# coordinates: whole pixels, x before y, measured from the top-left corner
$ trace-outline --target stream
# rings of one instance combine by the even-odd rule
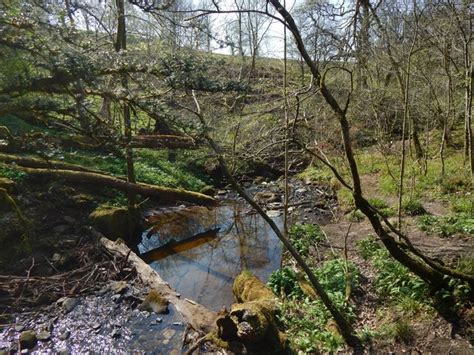
[[[225,306],[229,308],[233,301],[232,288],[233,279],[243,270],[249,270],[266,282],[271,272],[280,267],[282,250],[279,240],[262,218],[251,211],[248,206],[232,201],[228,201],[213,209],[202,207],[181,207],[162,208],[147,212],[146,217],[150,227],[143,235],[139,250],[152,267],[183,296],[216,311]],[[135,353],[180,354],[186,327],[180,316],[171,305],[169,314],[157,314],[137,310],[137,300],[146,292],[132,282],[118,290],[112,282],[94,294],[73,299],[62,299],[37,312],[26,312],[16,316],[15,323],[0,330],[0,354],[19,351],[18,339],[21,332],[33,329],[40,339],[32,352],[44,353]],[[281,226],[281,219],[276,212],[274,221]]]
[[[159,252],[150,256],[151,266],[182,295],[199,303],[214,311],[219,311],[224,305],[228,308],[233,303],[232,284],[234,279],[242,270],[249,270],[266,283],[272,271],[280,268],[282,249],[279,239],[264,220],[258,215],[250,211],[245,205],[233,202],[229,202],[216,208],[193,207],[185,209],[178,208],[161,211],[150,211],[148,219],[157,226],[145,232],[139,248],[142,253],[158,248]],[[279,225],[283,224],[280,216],[275,216],[274,221]],[[183,242],[187,238],[198,235],[190,243]]]

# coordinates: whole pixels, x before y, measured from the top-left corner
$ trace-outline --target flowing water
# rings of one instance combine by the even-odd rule
[[[259,215],[252,213],[243,204],[229,203],[213,209],[201,207],[179,208],[153,211],[149,212],[148,221],[153,227],[144,233],[142,242],[139,246],[140,252],[145,255],[151,266],[182,295],[216,311],[225,306],[229,307],[233,303],[232,286],[234,278],[243,270],[248,270],[266,282],[271,272],[280,267],[282,250],[280,241],[268,225]],[[273,218],[278,225],[282,225],[281,217]]]

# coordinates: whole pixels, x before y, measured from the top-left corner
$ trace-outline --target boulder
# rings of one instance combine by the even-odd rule
[[[37,342],[37,336],[35,331],[31,330],[27,330],[22,332],[19,337],[19,341],[21,349],[30,349],[34,348]]]

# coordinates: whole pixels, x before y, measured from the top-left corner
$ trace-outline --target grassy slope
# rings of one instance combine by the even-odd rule
[[[191,190],[198,191],[211,182],[200,169],[198,162],[203,155],[203,152],[197,151],[187,152],[183,151],[178,153],[176,162],[172,163],[167,160],[167,153],[164,151],[157,151],[149,149],[138,149],[134,152],[136,157],[135,162],[136,174],[138,181],[170,187],[180,187]],[[105,154],[101,152],[95,152],[76,150],[61,151],[55,150],[48,154],[52,159],[61,160],[65,162],[77,164],[101,170],[114,175],[126,175],[126,165],[124,159]],[[20,135],[33,132],[49,132],[46,129],[31,125],[18,118],[11,116],[6,116],[0,117],[0,124],[8,127],[14,135]],[[22,176],[22,174],[8,168],[0,166],[0,176],[15,178]]]

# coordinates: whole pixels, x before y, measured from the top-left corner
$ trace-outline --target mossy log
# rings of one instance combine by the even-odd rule
[[[240,342],[244,344],[247,349],[265,349],[271,351],[280,351],[284,349],[284,338],[278,330],[275,319],[275,313],[277,309],[277,300],[271,290],[267,288],[265,284],[249,272],[242,272],[235,280],[233,286],[233,292],[236,299],[239,303],[233,304],[230,312],[222,314],[216,322],[218,328],[217,333],[218,337],[229,343],[236,342]]]
[[[87,184],[116,189],[128,193],[139,194],[143,196],[158,198],[160,201],[171,202],[182,201],[204,205],[216,205],[217,201],[213,198],[203,194],[182,189],[164,187],[142,183],[131,183],[119,178],[95,172],[66,170],[62,169],[30,168],[25,167],[19,168],[28,174],[36,176],[42,176],[60,179],[70,182],[82,184]]]
[[[190,137],[175,135],[138,135],[133,138],[129,145],[133,148],[153,148],[184,149],[195,149],[199,147],[195,140]]]
[[[100,173],[100,171],[92,169],[86,168],[82,166],[74,164],[70,164],[54,160],[48,160],[39,158],[22,156],[10,154],[6,154],[0,153],[0,161],[9,164],[13,163],[21,167],[32,168],[57,169],[69,170],[74,171],[80,171]]]
[[[137,270],[138,275],[144,284],[160,293],[161,297],[171,303],[182,316],[184,321],[192,326],[195,330],[202,331],[206,333],[211,332],[215,329],[215,321],[218,315],[195,302],[182,297],[170,287],[168,283],[163,280],[158,273],[154,270],[124,244],[111,241],[105,238],[101,238],[101,243],[110,253],[127,259],[128,263]]]

